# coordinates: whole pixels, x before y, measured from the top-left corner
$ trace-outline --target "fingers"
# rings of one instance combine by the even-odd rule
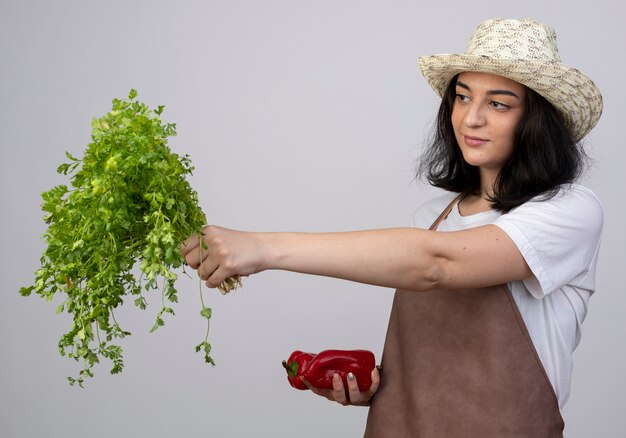
[[[194,236],[190,238],[181,245],[180,251],[187,265],[193,269],[197,270],[199,277],[206,282],[207,286],[213,288],[218,287],[227,278],[232,275],[232,268],[226,258],[228,254],[224,247],[224,243],[219,234],[221,230],[217,227],[213,226],[206,226],[203,231],[202,241],[199,236]]]
[[[367,391],[364,392],[365,399],[366,399],[368,404],[372,397],[377,391],[379,387],[380,383],[380,374],[379,369],[380,368],[376,367],[372,370],[371,375],[371,379],[372,383]]]
[[[378,389],[380,384],[380,376],[378,368],[374,368],[371,373],[371,378],[372,382],[369,388],[365,391],[361,392],[358,386],[357,380],[353,373],[348,373],[347,378],[347,390],[344,392],[342,397],[338,393],[334,393],[337,401],[344,405],[366,406],[370,404],[371,399]],[[341,385],[341,389],[343,392],[343,385]],[[334,377],[339,377],[336,373]],[[338,380],[341,384],[341,379]],[[333,379],[333,384],[335,383]]]
[[[184,259],[186,264],[194,269],[197,269],[199,265],[199,258],[197,254],[199,251],[200,245],[200,241],[198,236],[194,236],[184,242],[180,246],[180,252]]]
[[[215,273],[218,268],[216,257],[210,257],[210,252],[206,249],[202,249],[199,243],[194,248],[186,252],[185,259],[186,264],[193,269],[197,270],[200,278],[206,281]]]
[[[371,402],[372,398],[378,389],[380,385],[380,372],[378,367],[375,367],[372,371],[371,377],[372,383],[367,390],[360,393],[361,398],[358,404],[362,406],[369,405]]]
[[[335,374],[332,380],[333,389],[321,389],[314,386],[303,377],[304,376],[300,377],[301,381],[315,394],[328,399],[328,400],[337,402],[343,405],[349,404],[346,396],[346,392],[344,388],[343,383],[339,375]]]
[[[343,382],[339,374],[335,373],[333,376],[332,383],[333,386],[332,395],[334,401],[345,406],[350,404],[346,393],[346,389],[344,387]],[[348,381],[348,386],[350,383]],[[357,390],[358,393],[358,387]]]
[[[206,280],[205,282],[208,287],[213,288],[218,287],[226,282],[227,279],[232,276],[232,269],[225,269],[222,265],[218,266],[214,266],[214,264],[209,264],[206,260],[203,266],[208,265],[208,268],[206,268],[206,273],[203,272],[203,279]],[[211,267],[213,270],[213,272],[209,274]]]
[[[310,390],[317,395],[325,397],[329,399],[329,400],[333,400],[329,397],[329,390],[320,389],[312,385],[307,379],[302,376],[301,375],[300,379],[308,388]]]
[[[363,397],[358,387],[358,384],[356,378],[353,373],[348,373],[347,378],[348,393],[349,399],[352,404],[358,404],[362,403]]]
[[[380,376],[377,368],[375,368],[371,374],[372,383],[366,391],[360,391],[356,377],[351,373],[348,374],[347,379],[347,391],[349,398],[349,404],[357,406],[364,406],[369,405],[372,397],[377,390],[380,382]]]
[[[190,238],[182,243],[180,246],[180,251],[183,258],[186,258],[188,254],[199,246],[200,241],[198,237],[194,235]]]
[[[339,374],[334,374],[332,381],[332,389],[321,389],[315,387],[303,377],[300,378],[312,392],[318,395],[345,406],[351,405],[360,406],[369,405],[371,398],[378,389],[380,382],[379,370],[376,367],[371,374],[372,384],[368,390],[361,392],[359,389],[357,379],[352,373],[348,373],[346,381],[347,386],[345,386]]]

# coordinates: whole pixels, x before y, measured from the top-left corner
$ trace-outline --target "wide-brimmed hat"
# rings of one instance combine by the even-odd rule
[[[464,54],[440,54],[418,58],[423,75],[439,96],[443,96],[450,81],[456,74],[468,71],[493,73],[516,81],[534,90],[548,100],[561,114],[574,139],[578,142],[595,126],[602,112],[603,104],[601,93],[591,79],[577,69],[561,63],[556,41],[556,33],[551,27],[531,19],[491,19],[480,24],[471,37]]]

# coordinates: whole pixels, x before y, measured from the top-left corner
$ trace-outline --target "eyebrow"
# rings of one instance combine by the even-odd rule
[[[487,95],[508,95],[516,98],[519,100],[521,100],[519,96],[512,92],[513,91],[496,89],[495,90],[491,90],[487,91]],[[462,82],[457,80],[457,81],[456,85],[469,91],[471,91],[471,88],[466,84]]]

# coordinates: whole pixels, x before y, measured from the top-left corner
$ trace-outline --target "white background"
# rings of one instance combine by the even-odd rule
[[[32,283],[44,245],[40,193],[66,180],[54,172],[67,151],[80,155],[89,141],[91,118],[109,112],[112,98],[125,97],[132,86],[149,106],[166,105],[164,120],[177,123],[179,135],[170,144],[177,153],[190,154],[196,168],[192,182],[211,223],[248,230],[335,231],[409,225],[412,211],[436,191],[412,179],[416,160],[439,103],[417,68],[417,56],[445,52],[462,52],[471,33],[482,20],[495,17],[533,17],[551,24],[557,31],[562,59],[593,77],[605,96],[605,113],[585,144],[595,161],[584,182],[598,194],[606,208],[605,234],[598,274],[598,286],[575,358],[572,396],[564,411],[567,437],[616,437],[626,430],[624,295],[623,275],[626,256],[623,194],[626,10],[623,1],[514,1],[448,2],[336,0],[196,1],[0,1],[0,197],[1,201],[0,390],[0,436],[5,437],[278,437],[361,436],[367,411],[363,408],[346,408],[289,387],[280,363],[293,349],[369,348],[380,358],[393,291],[334,280],[272,271],[247,279],[244,288],[224,298],[213,290],[207,295],[213,314],[211,337],[216,368],[207,367],[193,349],[204,334],[196,281],[182,276],[178,284],[181,299],[174,316],[156,333],[148,334],[158,307],[158,295],[144,313],[129,303],[118,313],[122,324],[134,334],[123,342],[126,366],[122,375],[108,375],[109,363],[102,364],[83,390],[69,387],[64,377],[77,373],[77,364],[57,354],[57,340],[70,326],[68,315],[55,316],[55,304],[18,295],[18,288]]]

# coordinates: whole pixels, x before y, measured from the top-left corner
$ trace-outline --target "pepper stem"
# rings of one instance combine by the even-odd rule
[[[289,377],[293,378],[297,377],[298,373],[299,365],[297,361],[293,361],[289,363],[285,360],[283,360],[282,363],[283,367],[287,370],[287,373]]]

